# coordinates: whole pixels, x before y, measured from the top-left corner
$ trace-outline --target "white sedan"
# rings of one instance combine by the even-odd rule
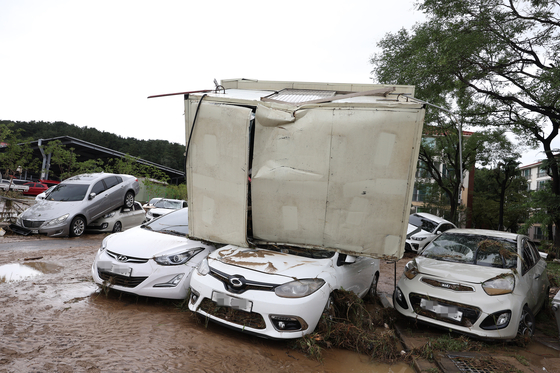
[[[141,226],[130,229],[125,232],[112,234],[106,237],[96,255],[92,267],[92,275],[95,282],[102,287],[106,286],[116,290],[143,296],[173,299],[182,299],[186,298],[190,283],[192,270],[216,247],[188,238],[188,209],[181,209],[161,217]]]
[[[416,213],[410,215],[407,232],[405,250],[408,251],[415,251],[419,252],[438,235],[450,229],[458,228],[454,224],[444,219],[432,214],[426,213]]]
[[[135,201],[132,208],[129,208],[125,206],[120,207],[94,221],[87,225],[86,230],[96,232],[110,232],[114,233],[123,231],[139,225],[144,221],[146,213],[139,202]]]
[[[518,335],[532,336],[535,328],[535,314],[539,312],[548,296],[549,283],[546,271],[546,263],[528,237],[511,233],[477,229],[453,229],[442,234],[429,244],[418,257],[408,263],[395,291],[393,298],[396,310],[405,316],[449,330],[491,339],[513,339]]]
[[[146,214],[145,221],[148,222],[156,218],[164,215],[170,212],[187,207],[187,201],[183,200],[169,199],[160,198],[157,202],[154,203],[153,207],[148,209]]]
[[[203,260],[191,280],[191,296],[188,309],[198,312],[213,321],[241,331],[267,338],[282,339],[298,338],[313,332],[324,310],[329,307],[333,290],[342,289],[355,292],[360,297],[376,292],[379,275],[379,260],[320,250],[293,247],[245,248],[229,245],[210,254],[207,259]]]

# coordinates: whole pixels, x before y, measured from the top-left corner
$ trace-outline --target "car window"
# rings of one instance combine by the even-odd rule
[[[462,234],[444,233],[428,245],[421,255],[432,259],[485,266],[490,266],[502,268],[510,268],[515,267],[517,262],[516,247],[516,242],[512,240],[488,236],[468,234]]]
[[[50,201],[80,201],[84,199],[88,189],[89,185],[85,184],[58,184],[48,195],[46,199]]]
[[[101,193],[105,190],[105,186],[103,183],[103,181],[98,181],[93,187],[91,191],[91,192],[96,194],[97,195]]]
[[[452,225],[447,223],[443,223],[445,224],[442,224],[438,230],[438,231],[443,232],[444,232],[450,229],[452,229],[455,227]]]
[[[182,203],[179,201],[164,200],[166,199],[162,200],[161,200],[155,203],[154,207],[158,208],[173,209],[178,209],[182,208]]]
[[[534,254],[530,246],[529,245],[527,240],[524,240],[522,245],[522,274],[524,274],[535,265],[538,260],[536,259]]]
[[[134,210],[139,211],[139,210],[143,210],[142,206],[138,203],[134,203]]]
[[[409,224],[413,225],[426,231],[433,233],[437,226],[437,225],[438,224],[433,221],[416,214],[412,214],[409,218]]]
[[[118,184],[119,184],[119,181],[116,176],[110,176],[103,179],[107,188],[108,189],[109,189]]]

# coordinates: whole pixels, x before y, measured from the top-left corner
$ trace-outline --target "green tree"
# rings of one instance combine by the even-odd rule
[[[507,230],[516,232],[520,223],[524,222],[529,216],[529,210],[527,209],[526,202],[529,195],[527,183],[526,179],[520,176],[516,166],[517,162],[515,159],[506,164],[491,168],[483,168],[477,169],[474,184],[473,221],[475,227],[500,230]]]
[[[55,140],[48,143],[44,148],[44,152],[47,154],[51,154],[51,158],[50,162],[51,166],[57,166],[58,170],[57,175],[63,180],[72,176],[84,173],[100,172],[103,171],[103,162],[99,159],[92,159],[80,162],[78,159],[79,155],[74,153],[74,148],[67,149],[59,140]]]
[[[0,143],[5,144],[0,152],[0,166],[4,177],[14,177],[26,170],[37,170],[39,167],[39,162],[32,157],[33,152],[28,143],[29,140],[26,140],[21,137],[21,131],[14,128],[14,123],[0,123]]]
[[[558,163],[553,154],[552,141],[557,137],[560,127],[560,33],[560,2],[553,0],[425,0],[417,2],[419,9],[425,12],[428,20],[415,26],[411,32],[402,30],[395,34],[387,34],[379,44],[383,51],[372,58],[373,72],[379,81],[385,83],[416,84],[417,96],[457,112],[466,125],[481,126],[496,126],[508,129],[517,136],[521,145],[541,145],[550,164],[551,184],[551,194],[560,197],[560,183]],[[555,217],[554,225],[560,227],[560,214],[553,213]],[[437,115],[432,112],[427,117],[428,124]],[[553,239],[556,246],[560,246],[560,234]]]

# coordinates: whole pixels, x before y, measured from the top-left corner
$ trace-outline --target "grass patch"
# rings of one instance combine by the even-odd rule
[[[439,352],[456,352],[481,351],[486,345],[485,343],[471,339],[465,336],[460,336],[456,338],[451,335],[445,335],[438,338],[429,338],[427,343],[423,346],[419,348],[416,348],[412,351],[413,355],[419,356],[425,359],[432,361],[434,360],[434,355]]]
[[[395,311],[391,309],[377,308],[371,312],[368,311],[364,302],[352,292],[342,290],[338,290],[331,293],[332,301],[331,306],[326,309],[313,333],[291,342],[292,348],[300,350],[309,356],[321,361],[323,349],[332,347],[341,348],[365,354],[379,361],[392,362],[400,358],[401,347],[400,342],[393,329],[389,329],[387,326],[394,323]]]

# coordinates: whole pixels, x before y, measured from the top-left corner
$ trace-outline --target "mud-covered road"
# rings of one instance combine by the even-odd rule
[[[93,282],[91,276],[91,263],[104,235],[87,235],[78,239],[53,239],[42,237],[6,236],[0,239],[0,372],[388,372],[409,373],[415,370],[403,363],[390,366],[371,362],[368,356],[335,349],[325,350],[323,362],[319,362],[289,348],[286,342],[265,340],[247,335],[212,324],[205,325],[189,311],[181,310],[177,302],[129,296],[114,292],[102,293]],[[392,279],[380,285],[392,287]]]

